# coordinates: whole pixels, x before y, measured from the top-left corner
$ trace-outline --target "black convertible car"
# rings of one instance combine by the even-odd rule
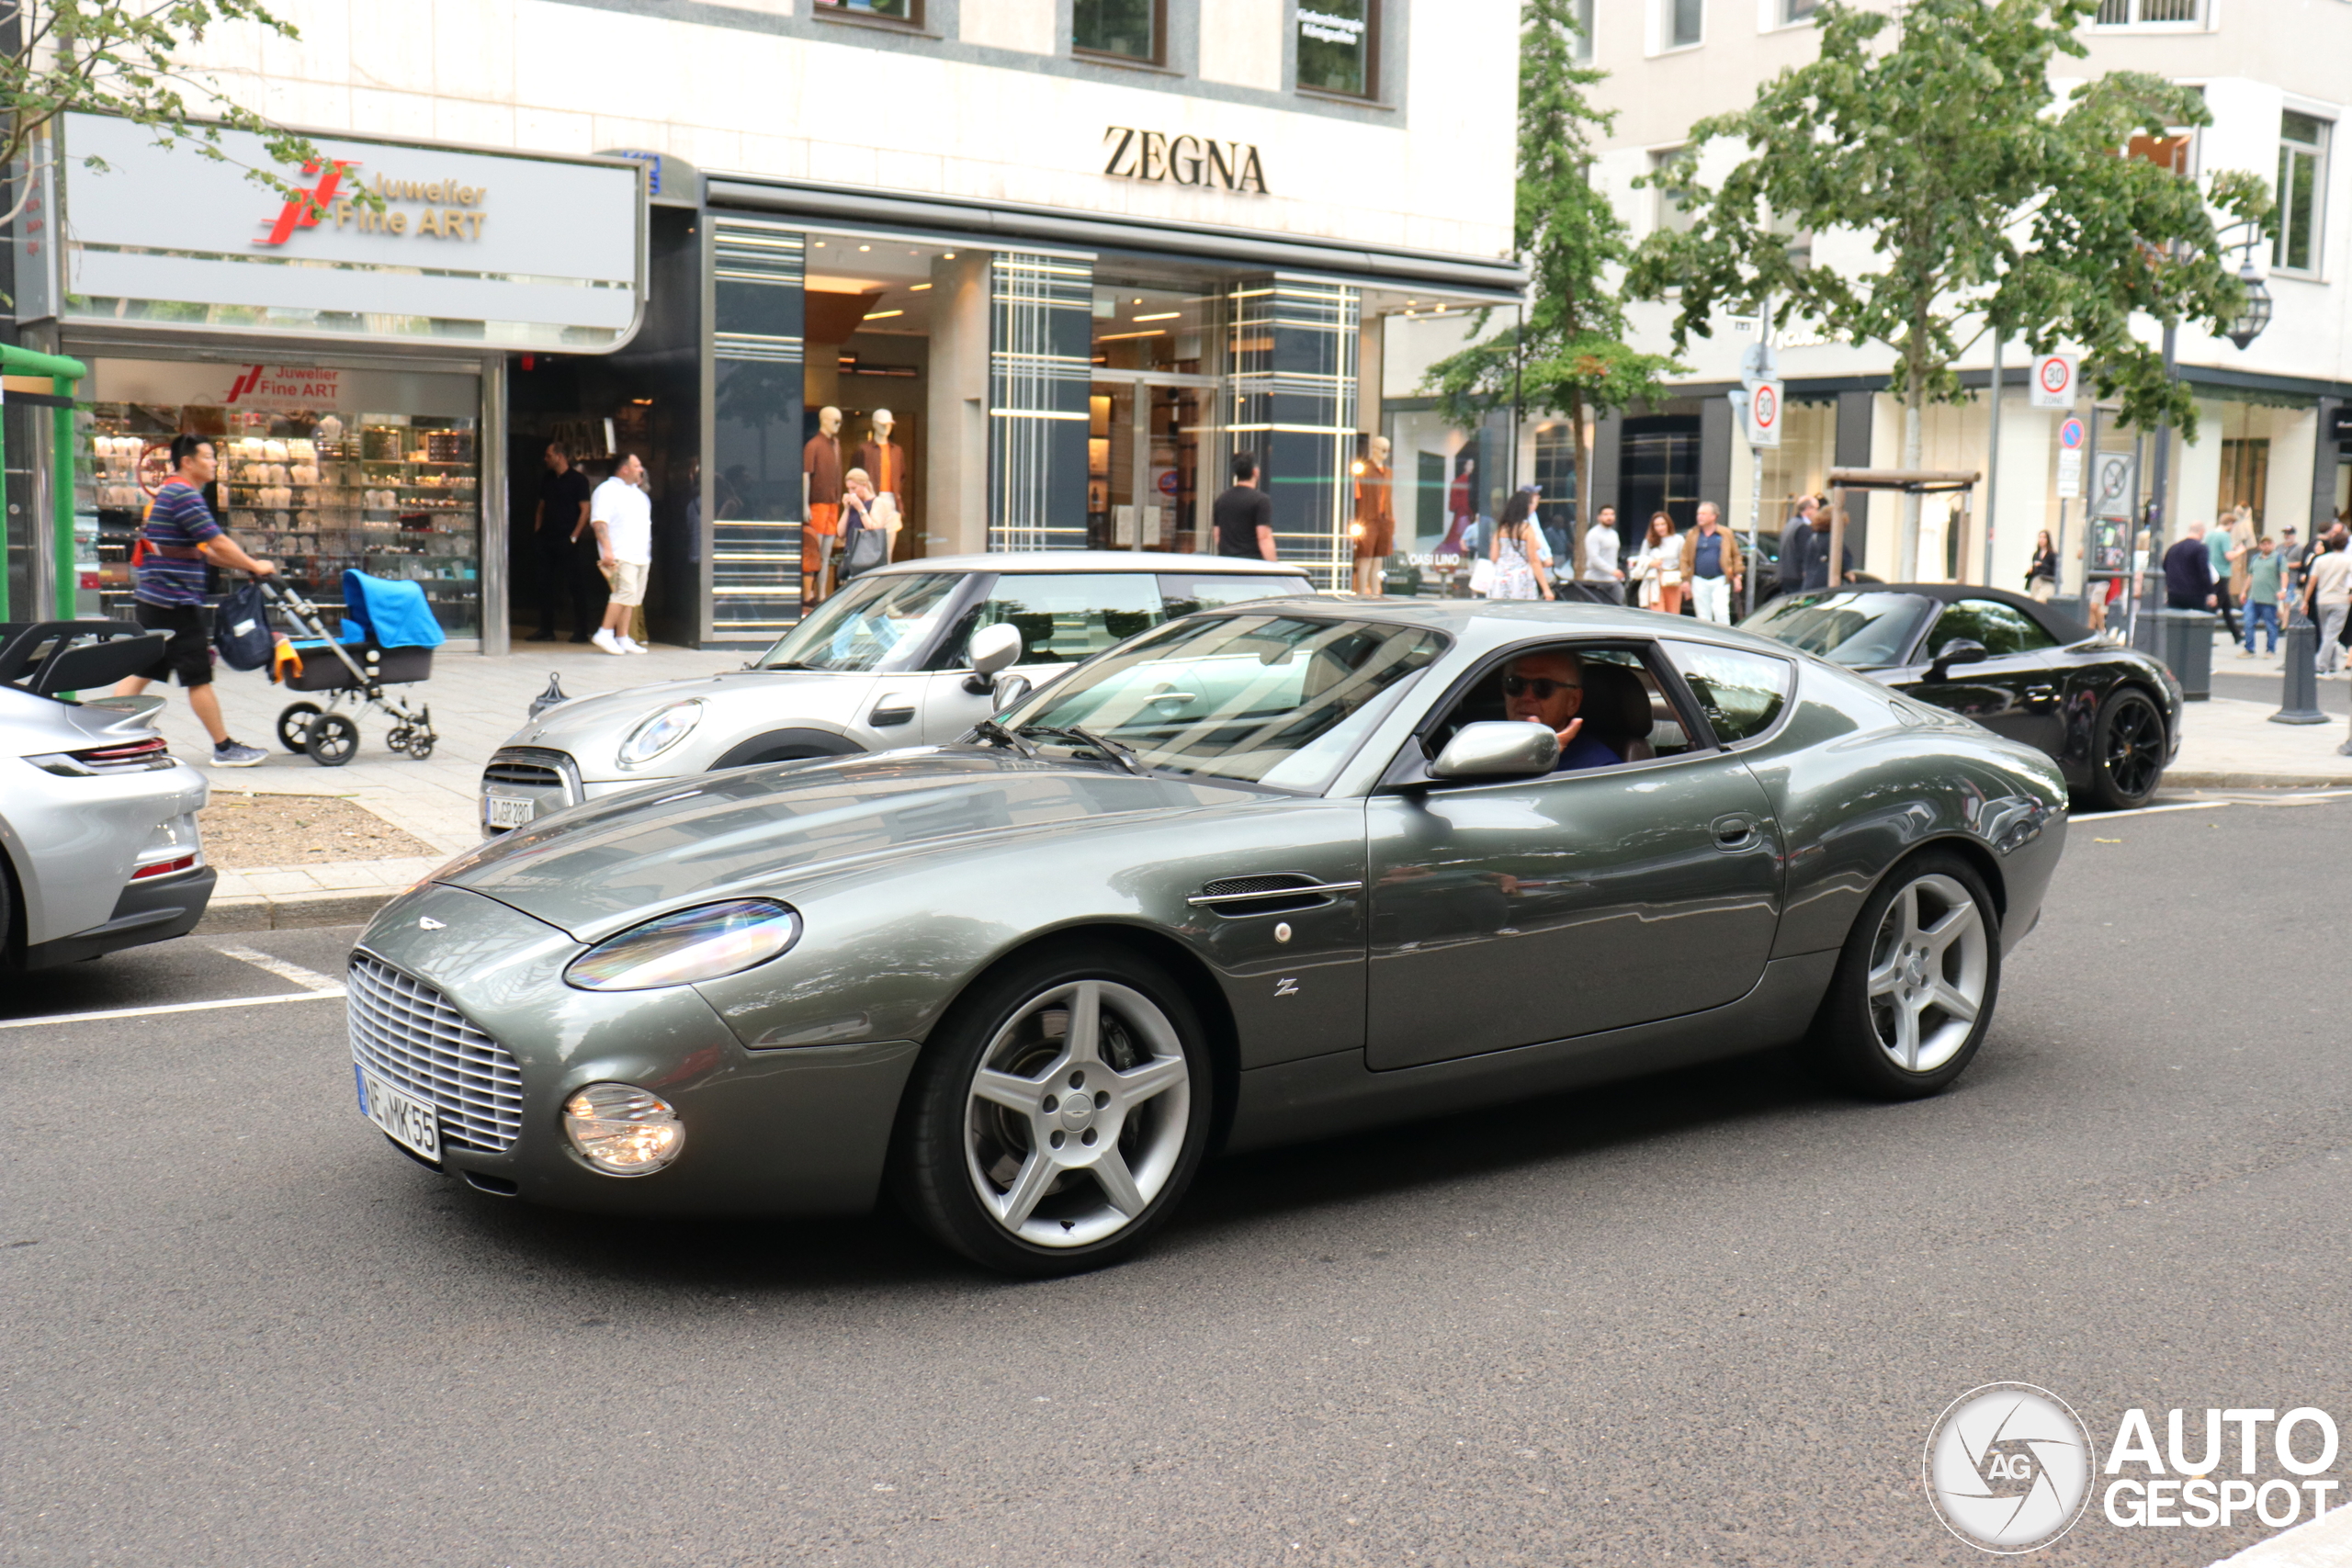
[[[1775,598],[1741,626],[1859,671],[1929,704],[1962,714],[1995,731],[2039,748],[2059,763],[2073,792],[2102,808],[2120,809],[2145,804],[2179,745],[2182,691],[2162,661],[2100,637],[2050,606],[2020,594],[1962,583],[1871,584]]]

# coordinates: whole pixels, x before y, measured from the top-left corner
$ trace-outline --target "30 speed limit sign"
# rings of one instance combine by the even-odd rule
[[[2079,355],[2052,354],[2037,356],[2032,365],[2030,407],[2066,410],[2076,401]]]
[[[1747,440],[1750,446],[1775,448],[1780,446],[1783,395],[1783,384],[1778,380],[1758,380],[1747,383]]]

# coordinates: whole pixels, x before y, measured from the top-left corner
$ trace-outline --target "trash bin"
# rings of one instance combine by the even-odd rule
[[[2154,613],[2157,630],[2156,656],[2171,670],[2188,701],[2208,700],[2211,695],[2212,648],[2211,634],[2220,617],[2211,612],[2166,609]]]
[[[2082,595],[2056,595],[2047,602],[2052,610],[2079,625],[2087,626],[2087,606],[2086,598]]]

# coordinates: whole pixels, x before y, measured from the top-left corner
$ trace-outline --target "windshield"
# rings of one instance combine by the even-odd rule
[[[802,669],[844,672],[893,671],[913,669],[956,587],[967,580],[962,574],[928,573],[867,577],[850,585],[779,639],[756,663],[760,669]]]
[[[1741,624],[1741,627],[1850,668],[1877,668],[1900,662],[1934,605],[1928,600],[1908,593],[1839,592],[1805,592],[1777,599]]]
[[[1075,728],[1109,741],[1141,767],[1256,783],[1308,793],[1322,790],[1409,683],[1447,645],[1437,632],[1371,623],[1272,615],[1233,615],[1173,622],[1084,667],[1003,717],[1001,724],[1046,754],[1101,756]]]

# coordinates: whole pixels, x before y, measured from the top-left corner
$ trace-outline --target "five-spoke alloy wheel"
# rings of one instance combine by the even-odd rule
[[[942,1025],[918,1066],[892,1176],[901,1201],[939,1239],[982,1264],[1027,1274],[1058,1273],[1099,1266],[1131,1249],[1165,1217],[1192,1177],[1205,1141],[1211,1094],[1202,1032],[1182,989],[1154,965],[1115,947],[1085,942],[1044,951],[982,982]]]
[[[1932,851],[1905,861],[1888,875],[1866,903],[1849,938],[1815,1024],[1815,1045],[1830,1066],[1854,1088],[1876,1098],[1904,1099],[1936,1093],[1958,1077],[1981,1044],[1997,992],[2000,959],[1996,914],[1982,878],[1959,854]]]

